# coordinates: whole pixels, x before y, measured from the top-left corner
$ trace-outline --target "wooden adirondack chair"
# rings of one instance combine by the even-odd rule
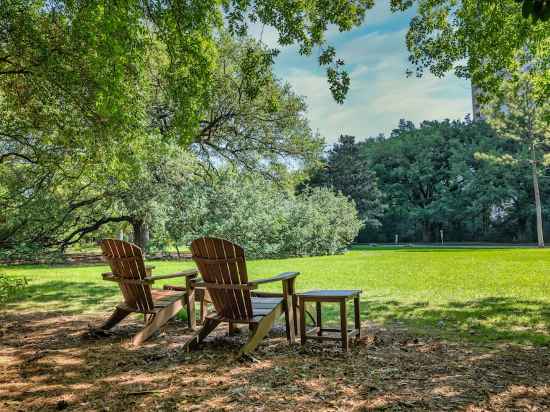
[[[104,258],[109,262],[112,272],[102,273],[104,280],[117,282],[124,298],[124,302],[118,305],[111,317],[100,326],[100,330],[109,330],[133,312],[144,314],[145,320],[145,327],[134,336],[132,341],[134,345],[139,345],[146,340],[181,310],[183,305],[187,305],[189,316],[194,303],[191,295],[184,291],[154,289],[150,287],[156,280],[180,277],[184,277],[189,285],[191,279],[197,276],[196,269],[167,275],[151,276],[151,268],[145,267],[141,249],[136,245],[124,241],[112,239],[104,239],[100,243]],[[192,317],[188,316],[190,328],[194,328],[194,312]]]
[[[222,322],[228,322],[231,330],[235,324],[249,324],[251,332],[251,336],[245,345],[240,349],[239,356],[253,351],[270,330],[275,320],[284,312],[285,317],[288,342],[294,342],[296,328],[294,298],[294,282],[299,272],[287,272],[271,278],[251,281],[248,280],[244,252],[240,246],[222,239],[204,237],[193,241],[191,245],[192,254],[202,276],[202,282],[196,282],[193,286],[206,288],[213,302],[216,312],[206,316],[202,329],[188,342],[189,348],[195,347]],[[278,281],[283,283],[283,294],[252,293],[259,285]]]

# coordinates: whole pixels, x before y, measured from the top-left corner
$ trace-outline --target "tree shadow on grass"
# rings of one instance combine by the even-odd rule
[[[550,345],[550,303],[538,300],[517,299],[506,297],[487,297],[481,299],[437,305],[431,305],[427,302],[404,303],[394,300],[365,300],[361,302],[361,315],[363,320],[374,320],[382,324],[396,326],[400,325],[421,334],[426,334],[443,337],[447,339],[456,341],[493,342],[506,342],[522,344],[545,345]],[[324,317],[330,322],[337,322],[339,318],[339,309],[333,305],[323,305]],[[348,315],[352,312],[350,308]]]
[[[413,247],[407,248],[385,247],[362,248],[352,249],[357,251],[368,252],[384,251],[387,252],[391,251],[396,252],[419,253],[428,253],[449,254],[462,253],[460,252],[477,253],[498,252],[528,250],[539,250],[535,247],[463,247],[457,247],[450,246],[446,247]]]
[[[379,298],[364,298],[361,303],[361,316],[363,320],[373,320],[382,324],[406,326],[418,333],[442,336],[451,340],[465,340],[479,342],[502,341],[525,344],[544,345],[550,344],[550,303],[538,300],[520,300],[508,297],[487,297],[481,299],[437,305],[431,305],[427,302],[406,303],[395,300],[383,300]],[[98,284],[91,282],[49,281],[41,283],[33,283],[26,287],[16,300],[8,303],[7,309],[32,308],[33,303],[45,309],[52,309],[69,314],[110,310],[121,298],[120,292],[116,286]],[[338,326],[339,310],[336,305],[323,304],[323,316],[325,323],[332,323]],[[348,311],[349,325],[353,324],[353,312],[350,306]],[[179,318],[185,319],[184,310]],[[315,313],[312,306],[308,312]]]
[[[93,282],[51,281],[45,282],[34,282],[25,287],[26,288],[7,304],[7,308],[16,308],[22,306],[28,307],[33,304],[37,304],[45,308],[51,308],[73,314],[102,309],[111,306],[117,299],[121,298],[119,289],[115,286],[103,286]]]

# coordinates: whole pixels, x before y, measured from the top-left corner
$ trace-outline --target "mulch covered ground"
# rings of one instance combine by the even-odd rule
[[[247,336],[226,337],[222,328],[197,351],[188,354],[182,349],[188,332],[183,322],[172,321],[162,333],[140,348],[130,346],[127,339],[138,327],[135,319],[123,324],[107,337],[97,338],[87,334],[89,324],[99,324],[100,316],[70,316],[52,312],[0,313],[0,410],[17,411],[50,410],[120,411],[127,410],[207,410],[266,411],[377,410],[466,410],[470,411],[501,410],[550,410],[550,349],[504,345],[476,346],[417,337],[402,329],[388,329],[365,323],[364,338],[347,354],[342,354],[337,347],[327,343],[289,346],[279,330],[266,339],[255,354],[255,360],[240,362],[235,360],[236,352]]]

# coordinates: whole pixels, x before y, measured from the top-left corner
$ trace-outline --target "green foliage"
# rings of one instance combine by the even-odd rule
[[[246,33],[248,22],[264,24],[275,28],[279,35],[278,40],[279,44],[283,46],[294,44],[299,45],[299,53],[303,55],[309,55],[317,48],[321,48],[319,62],[321,66],[326,66],[327,78],[333,98],[339,103],[343,103],[350,84],[349,74],[343,69],[343,61],[337,58],[334,48],[326,43],[325,33],[330,25],[335,26],[340,31],[347,31],[362,24],[366,10],[374,7],[374,0],[364,0],[312,1],[305,2],[262,0],[242,0],[236,1],[224,0],[223,3],[229,28],[232,33]]]
[[[50,263],[59,263],[63,262],[63,258],[57,249],[46,249],[40,244],[35,244],[22,242],[10,245],[3,245],[2,249],[0,249],[0,261],[4,261],[9,263],[13,263],[25,261],[38,261]]]
[[[258,176],[228,173],[210,182],[192,182],[180,188],[174,199],[167,224],[167,228],[172,238],[180,244],[188,244],[193,239],[203,236],[214,236],[224,238],[240,244],[250,257],[269,257],[298,256],[340,253],[352,242],[361,226],[353,204],[341,195],[336,195],[326,189],[316,189],[296,195],[282,190],[272,183]]]
[[[209,99],[207,113],[202,122],[200,132],[196,135],[190,148],[201,159],[204,166],[212,172],[220,163],[230,163],[251,171],[257,171],[275,178],[291,163],[296,167],[302,168],[309,167],[317,162],[324,142],[321,137],[312,133],[306,117],[306,106],[303,98],[295,94],[290,85],[275,77],[273,70],[273,57],[271,51],[252,40],[245,40],[238,42],[226,35],[217,42],[221,60],[212,80],[213,86]]]
[[[520,161],[532,161],[534,151],[538,163],[542,166],[544,155],[550,150],[550,100],[541,97],[535,91],[536,87],[534,83],[537,77],[536,71],[527,68],[519,72],[509,75],[498,90],[484,108],[484,112],[489,122],[498,132],[500,137],[518,143],[519,153],[508,153]]]
[[[78,144],[74,147],[44,143],[18,129],[20,135],[0,141],[2,153],[0,188],[0,239],[15,245],[20,242],[66,247],[99,230],[102,226],[109,225],[117,236],[121,225],[132,224],[136,242],[144,246],[147,230],[159,248],[168,241],[164,226],[174,187],[191,178],[214,175],[219,167],[233,166],[259,172],[281,182],[300,179],[300,172],[293,173],[286,168],[289,162],[300,169],[316,163],[324,140],[312,133],[305,116],[305,103],[292,90],[273,75],[271,52],[250,40],[237,41],[223,35],[216,44],[220,64],[212,74],[211,80],[213,87],[207,102],[207,115],[189,146],[182,146],[169,136],[180,134],[176,115],[177,107],[153,96],[148,113],[152,126],[129,141],[113,141],[105,148],[101,143],[88,150]],[[88,158],[88,151],[93,150],[95,154]]]
[[[26,277],[21,278],[17,277],[9,276],[3,273],[0,273],[0,306],[20,295],[25,288],[28,284],[28,281]]]
[[[416,16],[412,19],[407,36],[407,45],[410,55],[409,60],[415,66],[417,75],[422,75],[427,69],[438,77],[453,70],[459,77],[471,77],[476,85],[489,92],[495,92],[504,78],[503,73],[516,73],[526,62],[521,56],[527,52],[528,60],[541,67],[535,92],[542,98],[548,98],[550,61],[550,21],[525,19],[522,14],[522,5],[516,0],[495,1],[491,0],[392,0],[392,8],[401,10],[415,6],[418,10]],[[532,1],[525,1],[526,5]]]
[[[310,185],[329,187],[353,200],[361,217],[367,228],[377,227],[381,224],[378,219],[382,216],[385,206],[383,202],[383,196],[378,187],[376,177],[364,153],[360,149],[360,145],[356,144],[353,136],[342,135],[328,153],[326,162],[323,166],[309,181]]]
[[[365,239],[374,240],[393,241],[395,233],[399,235],[401,241],[439,241],[439,230],[444,230],[446,240],[483,240],[494,239],[496,226],[504,225],[503,218],[509,215],[511,202],[524,189],[515,187],[511,180],[518,170],[498,164],[489,164],[478,157],[478,153],[489,151],[503,153],[504,149],[492,129],[482,122],[424,122],[417,128],[410,122],[401,121],[398,129],[394,130],[389,138],[371,139],[362,144],[362,149],[372,165],[378,179],[380,189],[386,196],[388,207],[382,219],[382,226],[377,235]],[[519,238],[507,232],[508,240]]]
[[[536,66],[527,66],[519,73],[508,76],[486,109],[489,121],[498,131],[501,137],[505,139],[510,139],[513,143],[503,155],[483,154],[497,162],[510,164],[525,172],[525,166],[529,164],[535,203],[535,211],[537,219],[538,243],[540,247],[544,246],[544,233],[542,217],[542,202],[539,181],[548,165],[546,163],[550,153],[550,101],[537,95],[533,82]]]

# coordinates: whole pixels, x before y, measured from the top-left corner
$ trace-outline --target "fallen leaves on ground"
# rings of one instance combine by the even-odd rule
[[[109,411],[140,410],[184,411],[193,410],[264,411],[283,410],[301,411],[348,410],[455,410],[478,411],[511,410],[550,410],[550,353],[548,348],[507,345],[475,345],[415,336],[405,329],[364,323],[363,338],[353,345],[350,353],[344,354],[337,345],[328,343],[309,343],[305,346],[287,344],[282,329],[274,330],[249,360],[236,360],[236,352],[246,339],[246,332],[229,337],[222,326],[196,351],[189,353],[184,350],[185,339],[190,335],[183,322],[173,321],[143,346],[134,349],[129,343],[129,337],[139,329],[139,319],[127,321],[104,336],[91,333],[89,325],[99,324],[102,318],[96,315],[69,316],[59,312],[9,312],[0,315],[0,322],[4,326],[0,342],[0,410],[18,411],[53,410]]]

